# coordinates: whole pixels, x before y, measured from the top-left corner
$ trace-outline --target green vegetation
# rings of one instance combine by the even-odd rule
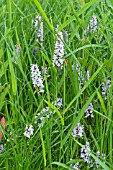
[[[94,169],[103,170],[113,170],[113,85],[113,5],[112,0],[50,0],[33,0],[29,1],[25,0],[0,0],[0,117],[1,121],[0,126],[0,170],[63,170],[67,169],[84,170]]]

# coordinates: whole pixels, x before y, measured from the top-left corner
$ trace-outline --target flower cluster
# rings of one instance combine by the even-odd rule
[[[86,110],[85,114],[85,118],[89,118],[87,117],[93,118],[94,117],[93,112],[93,104],[91,102]]]
[[[87,143],[84,145],[84,148],[81,148],[81,156],[80,157],[84,159],[84,162],[89,164],[89,169],[95,168],[94,167],[98,169],[99,167],[100,169],[100,166],[98,162],[91,158],[90,154],[89,153],[90,149],[89,142],[85,142]],[[102,158],[100,158],[100,153],[98,150],[96,153],[97,158],[101,159],[105,161],[105,154],[102,154]],[[104,170],[103,168],[102,170]],[[105,162],[104,163],[105,165]]]
[[[81,74],[81,70],[77,62],[76,65],[76,70],[78,74],[78,80],[80,80]]]
[[[24,134],[25,137],[30,138],[31,135],[33,135],[33,132],[34,130],[32,125],[26,125],[25,131]]]
[[[101,167],[100,166],[98,162],[94,162],[95,165],[97,169]],[[96,154],[97,158],[101,159],[100,158],[100,151],[97,151]],[[102,154],[102,160],[105,160],[105,154]],[[105,163],[105,162],[104,161],[104,163]],[[104,170],[104,169],[103,168],[103,170]]]
[[[0,152],[1,154],[4,150],[4,145],[2,144],[0,144]]]
[[[37,41],[40,40],[38,41],[43,42],[43,22],[40,20],[42,20],[41,16],[37,15],[39,16],[36,16],[36,18],[34,22],[33,23],[35,28],[38,26],[39,27],[37,31]]]
[[[10,138],[13,142],[14,140],[14,139],[12,135],[12,132],[10,132]]]
[[[97,30],[97,26],[98,24],[96,16],[93,15],[90,21],[89,26],[91,32],[95,32]]]
[[[44,66],[40,67],[42,68],[42,75],[47,75],[48,73],[48,68]]]
[[[56,40],[54,52],[53,61],[53,68],[55,66],[59,68],[60,69],[64,68],[63,67],[64,58],[63,60],[64,53],[64,47],[63,40],[63,36],[62,32],[59,32],[58,29],[59,28],[56,29],[57,33]]]
[[[45,123],[45,118],[46,117],[42,116],[37,120],[37,119],[40,115],[49,111],[49,107],[47,107],[43,109],[35,116],[35,122],[34,123],[40,128],[41,126],[42,128]],[[49,114],[46,114],[47,119],[49,116]]]
[[[17,54],[19,58],[20,56],[20,47],[17,43],[15,46],[16,56]],[[17,64],[17,62],[18,61],[14,60],[14,63]],[[15,57],[15,52],[13,52],[13,53]]]
[[[81,126],[79,122],[75,128],[74,128],[72,132],[72,136],[75,137],[79,136],[82,137],[83,133],[84,127],[82,124]]]
[[[44,87],[42,78],[41,73],[39,69],[37,64],[32,64],[31,67],[31,75],[33,83],[33,85],[36,89],[37,87],[40,93],[44,92]]]
[[[97,168],[97,169],[101,167],[98,162],[94,160],[91,156],[89,152],[90,152],[90,147],[89,142],[86,142],[85,146],[84,144],[83,146],[85,147],[81,148],[81,152],[80,157],[81,158],[85,161],[83,162],[88,164],[88,169],[90,169],[95,168],[93,169]],[[98,152],[100,151],[96,152],[96,157],[103,160],[104,162],[103,163],[105,164],[105,154],[102,154],[102,157],[100,157],[100,152]],[[79,170],[78,165],[79,167],[79,162],[75,163],[77,164],[70,164],[70,166],[76,170]],[[102,170],[104,170],[103,168]]]
[[[68,32],[66,30],[65,32],[65,41],[68,42],[69,36]]]
[[[91,79],[90,78],[90,73],[88,69],[86,73],[87,80]]]
[[[98,23],[97,19],[95,15],[94,14],[90,20],[89,24],[85,30],[84,29],[85,39],[86,39],[88,33],[91,32],[92,32],[92,33],[96,31],[98,27]]]
[[[38,113],[35,117],[35,122],[33,122],[39,126],[37,127],[43,127],[43,126],[45,123],[45,118],[49,119],[48,118],[53,114],[51,113],[55,114],[56,112],[57,111],[52,111],[54,112],[50,111],[50,108],[48,107],[46,107],[39,112]],[[62,104],[62,98],[57,98],[56,100],[51,103],[59,109],[61,108]],[[47,114],[44,114],[45,113]],[[43,114],[45,115],[42,115]],[[38,118],[39,117],[41,118]]]
[[[19,57],[20,55],[20,48],[18,44],[16,44],[15,47],[16,52]]]
[[[85,86],[86,81],[90,79],[90,73],[88,69],[85,73],[86,76],[85,77],[81,70],[77,62],[76,64],[76,70],[78,74],[78,80],[80,83],[80,90],[83,86],[84,84]],[[73,63],[72,68],[74,71],[74,65]]]
[[[38,56],[38,51],[36,46],[34,46],[33,53],[34,56]]]
[[[101,152],[97,151],[96,155],[99,159],[100,155],[100,153]],[[99,164],[100,163],[96,162],[96,168],[99,168]]]
[[[103,81],[102,86],[102,96],[106,101],[107,97],[107,87],[109,90],[111,86],[110,81],[111,80],[107,80],[105,84]]]
[[[92,160],[88,151],[90,151],[90,149],[89,142],[86,142],[85,146],[84,144],[84,148],[81,148],[81,156],[80,157],[84,159],[84,162],[89,163],[93,162],[92,161]]]
[[[57,109],[60,109],[62,105],[62,98],[57,98],[56,100],[51,103],[53,104],[57,107],[59,108]]]
[[[76,163],[72,165],[73,164],[69,165],[76,170],[79,170],[78,165],[79,167],[79,162]]]

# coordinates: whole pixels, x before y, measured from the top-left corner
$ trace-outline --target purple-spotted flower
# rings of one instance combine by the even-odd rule
[[[38,56],[38,51],[36,46],[34,46],[33,53],[34,56]]]
[[[98,26],[98,23],[97,18],[94,14],[90,20],[89,24],[88,25],[84,30],[84,39],[86,39],[89,33],[89,32],[93,33],[97,30]]]
[[[90,151],[90,149],[89,142],[86,142],[85,146],[84,144],[84,148],[81,148],[81,153],[80,157],[84,159],[84,162],[88,163],[92,163],[92,160],[90,155],[88,151]]]
[[[76,170],[79,170],[78,165],[79,167],[79,162],[78,162],[74,164],[69,165]]]
[[[81,126],[79,122],[75,128],[74,128],[72,132],[72,136],[75,137],[79,136],[82,137],[83,135],[84,126],[82,124]]]
[[[35,117],[35,122],[34,122],[37,126],[38,124],[39,129],[41,126],[42,128],[45,123],[45,118],[48,119],[49,119],[53,112],[54,115],[56,113],[55,109],[54,111],[51,111],[49,107],[46,107],[44,108],[39,112],[38,113]],[[62,98],[57,98],[56,100],[52,102],[53,105],[59,109],[61,108],[62,104]],[[38,120],[39,115],[40,117]]]
[[[31,74],[33,86],[36,88],[38,88],[39,92],[42,93],[44,92],[44,87],[42,78],[41,73],[39,69],[37,64],[31,64]]]
[[[102,86],[102,97],[106,100],[108,98],[107,93],[107,89],[110,89],[111,85],[110,80],[107,80],[105,84],[103,81]]]
[[[62,32],[58,31],[58,26],[56,29],[57,34],[56,37],[56,41],[54,50],[53,61],[53,68],[55,65],[58,69],[62,69],[63,67],[64,58],[63,60],[64,53],[64,47],[63,40],[63,36]]]
[[[4,145],[2,144],[0,144],[0,155],[4,150]]]
[[[30,138],[31,136],[32,134],[33,136],[33,132],[34,130],[32,125],[26,125],[25,131],[24,134],[25,137]]]
[[[96,154],[97,158],[101,159],[100,155],[100,151],[97,151]],[[95,163],[97,169],[100,168],[100,165],[96,160]],[[102,162],[104,160],[105,161],[105,154],[102,154]],[[103,163],[105,164],[105,162]],[[103,170],[104,170],[104,169],[103,168]]]
[[[17,43],[15,46],[16,55],[19,57],[20,57],[20,47]],[[14,63],[17,64],[17,60],[15,58]],[[15,52],[13,52],[13,53],[15,57]]]
[[[42,75],[47,75],[48,73],[48,68],[44,66],[41,67],[42,71]]]
[[[76,70],[78,74],[78,80],[80,80],[81,76],[81,70],[77,62],[76,65]]]
[[[42,128],[45,123],[45,118],[47,118],[48,119],[51,116],[52,113],[51,111],[49,111],[49,107],[46,107],[39,112],[38,112],[38,114],[35,116],[35,122],[34,122],[39,128]],[[39,116],[41,116],[40,118],[38,119]],[[45,115],[42,115],[43,114],[46,113]],[[42,116],[41,115],[42,115]]]
[[[97,19],[95,15],[94,14],[90,20],[89,27],[91,32],[95,32],[97,29],[98,23]]]
[[[90,73],[88,69],[85,73],[85,77],[81,70],[77,62],[76,64],[76,70],[78,74],[78,80],[80,83],[80,88],[81,90],[82,86],[86,84],[86,80],[87,82],[90,78]],[[72,67],[73,70],[74,66],[74,64]]]
[[[90,78],[90,71],[88,69],[86,73],[87,80],[91,79]]]
[[[65,32],[65,41],[68,42],[69,36],[68,32],[66,30]]]
[[[94,117],[93,112],[93,104],[91,102],[86,110],[85,114],[85,118],[89,118],[87,117],[93,118]]]
[[[62,98],[58,98],[53,102],[51,103],[55,105],[54,106],[58,107],[58,109],[60,109],[62,105]]]
[[[40,117],[37,121],[38,116],[40,116],[40,113],[39,113],[35,116],[35,120],[36,119],[34,123],[40,128],[42,128],[45,123],[45,117],[44,116]]]
[[[17,43],[15,46],[15,49],[18,56],[20,56],[20,47]]]
[[[38,15],[38,17],[37,15],[35,21],[33,21],[34,26],[37,30],[37,41],[43,42],[43,26],[42,17]],[[38,26],[38,30],[37,28]]]

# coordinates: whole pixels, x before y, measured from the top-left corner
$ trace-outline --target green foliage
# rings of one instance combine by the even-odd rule
[[[91,150],[89,152],[91,156],[100,166],[100,170],[103,168],[107,170],[112,169],[113,165],[113,94],[113,34],[113,18],[112,16],[113,4],[112,0],[105,0],[101,1],[95,0],[69,0],[65,1],[55,0],[34,0],[30,1],[24,0],[1,0],[0,3],[0,81],[0,120],[3,115],[6,120],[6,129],[4,130],[0,123],[0,132],[3,131],[3,137],[0,144],[4,144],[4,151],[0,155],[0,170],[4,169],[9,170],[37,170],[56,170],[73,169],[70,165],[79,162],[79,169],[89,169],[89,165],[80,157],[80,149],[84,147],[86,141],[89,141]],[[66,30],[69,35],[69,39],[67,43],[64,39],[64,47],[66,52],[64,56],[64,66],[62,70],[58,70],[57,68],[52,66],[55,43],[57,35],[55,30],[57,25],[59,25],[58,31],[62,31],[64,38]],[[33,87],[31,75],[31,64],[37,64],[42,71],[42,66],[48,67],[48,74],[43,75],[44,93],[40,94],[37,89]],[[44,27],[44,42],[37,41],[37,29],[39,29],[39,25],[34,29],[33,22],[38,15],[42,16],[42,20]],[[86,36],[84,31],[87,27],[93,15],[97,16],[98,27],[95,33],[89,29]],[[78,137],[74,138],[72,132],[79,122],[84,126],[83,138]],[[34,133],[30,138],[24,137],[25,125],[33,125]],[[93,113],[95,118],[85,119],[86,110],[91,102],[94,107]],[[110,90],[106,84],[107,92],[107,98],[105,99],[102,94],[102,85],[108,79],[110,79]],[[79,75],[76,69],[77,63],[86,81],[80,88],[80,82],[83,77],[79,79]],[[53,102],[58,98],[63,98],[63,104],[60,109]],[[43,116],[45,124],[41,128],[35,124],[35,118],[38,123]],[[36,118],[37,114],[47,106],[49,109]],[[20,50],[20,54],[17,53],[15,46],[17,44]],[[86,75],[87,69],[90,73],[90,77],[88,80]],[[97,151],[100,151],[100,157],[95,156]],[[34,46],[37,50],[37,55],[34,55]],[[105,154],[105,160],[102,160],[102,154]],[[48,118],[45,116],[50,113],[52,115]]]

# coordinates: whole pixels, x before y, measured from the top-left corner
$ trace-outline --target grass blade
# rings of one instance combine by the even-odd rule
[[[4,62],[6,63],[2,63],[2,66],[0,70],[0,78],[4,75],[8,66],[8,61]]]
[[[64,168],[69,170],[73,170],[74,169],[62,163],[58,162],[52,162],[52,164],[54,164]]]
[[[42,149],[44,161],[44,165],[46,168],[46,155],[44,142],[41,129],[40,130],[40,136],[42,144]]]
[[[54,32],[54,29],[52,25],[47,17],[47,16],[43,9],[41,5],[38,1],[39,0],[33,0],[41,14],[45,20],[48,24],[51,30]]]
[[[64,120],[61,115],[61,114],[57,108],[52,104],[44,100],[46,104],[47,102],[48,106],[55,110],[59,117],[61,121],[62,126],[64,126]]]
[[[12,18],[12,9],[11,5],[12,1],[11,0],[7,0],[8,15],[9,16],[8,23],[11,28]]]
[[[103,48],[108,48],[108,46],[101,45],[93,44],[89,44],[78,48],[65,56],[65,58],[69,57],[70,55],[75,53],[81,50],[92,47]]]
[[[81,21],[78,16],[74,8],[73,4],[71,0],[68,0],[69,4],[72,9],[74,15],[79,25],[82,26],[81,23]]]
[[[7,86],[3,91],[0,96],[0,112],[4,104],[5,97],[8,92],[9,88],[9,86]]]
[[[16,79],[13,66],[10,53],[9,50],[7,50],[8,58],[10,71],[11,75],[12,87],[13,95],[16,95],[17,87]]]
[[[76,12],[77,17],[78,16],[82,14],[96,2],[99,0],[93,0],[85,4],[85,6]],[[70,16],[72,17],[68,17],[70,18],[62,24],[59,28],[60,31],[68,25],[74,20],[75,20],[75,16]]]
[[[103,67],[103,63],[98,69],[86,83],[84,86],[78,93],[74,98],[69,104],[65,110],[64,109],[63,114],[65,114],[73,103],[74,103],[77,98],[80,97],[80,96],[85,89],[91,84],[97,75]]]
[[[103,163],[105,162],[103,162],[92,153],[89,151],[87,149],[87,153],[88,151],[89,153],[95,160],[95,161],[99,163],[99,165],[102,165],[100,166],[106,170],[112,170],[105,164]],[[84,148],[84,146],[76,140],[75,140],[77,143],[78,144],[83,148]]]
[[[98,90],[97,89],[97,94],[102,107],[106,115],[107,112],[103,99]]]
[[[64,145],[71,134],[74,128],[76,127],[77,123],[79,123],[80,120],[83,116],[89,104],[90,104],[96,93],[97,92],[94,92],[86,103],[83,107],[79,113],[77,117],[73,123],[69,131],[68,132],[68,133],[64,139],[63,138],[63,143],[62,144]]]

